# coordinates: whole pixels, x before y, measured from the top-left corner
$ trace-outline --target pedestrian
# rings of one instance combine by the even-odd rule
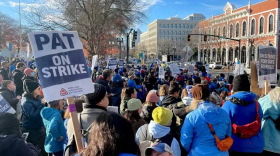
[[[217,88],[217,92],[219,95],[223,92],[225,92],[226,96],[229,92],[229,91],[225,86],[225,82],[224,81],[220,81],[219,84],[219,88]]]
[[[121,94],[123,87],[124,82],[123,81],[121,76],[117,74],[113,76],[113,79],[112,84],[110,90],[111,90],[110,105],[118,107],[118,111],[119,110],[121,102]]]
[[[23,89],[23,83],[22,79],[24,76],[23,70],[24,71],[26,67],[24,63],[23,62],[19,62],[18,64],[17,62],[16,68],[13,72],[12,75],[14,82],[16,86],[16,95],[18,96],[22,96],[23,92],[24,92]]]
[[[192,90],[192,94],[194,99],[190,107],[193,111],[187,115],[181,130],[181,136],[180,141],[185,150],[189,152],[189,156],[203,156],[207,155],[220,156],[228,156],[228,152],[224,152],[220,151],[217,147],[216,141],[212,133],[208,124],[212,125],[215,132],[219,139],[222,140],[226,138],[226,135],[231,136],[231,128],[230,119],[227,113],[216,105],[210,102],[210,91],[207,85],[195,85]]]
[[[130,99],[127,104],[128,108],[126,110],[124,114],[124,117],[131,123],[134,134],[135,135],[137,130],[143,125],[147,123],[145,120],[140,117],[140,115],[142,111],[142,102],[138,99],[132,98],[134,99]]]
[[[111,70],[104,70],[102,74],[103,78],[100,78],[95,82],[102,85],[106,88],[107,94],[110,94],[111,93],[109,83],[111,80],[113,76],[113,74]]]
[[[280,156],[280,132],[278,128],[276,128],[276,126],[280,126],[276,124],[275,120],[279,120],[280,112],[280,98],[279,100],[280,94],[280,88],[279,86],[274,89],[270,91],[267,95],[262,98],[258,100],[260,104],[263,111],[263,113],[262,128],[261,128],[264,138],[265,144],[263,154],[263,156]]]
[[[161,86],[159,92],[159,97],[160,95],[158,105],[161,106],[162,105],[162,101],[168,96],[168,88],[169,90],[168,85],[165,84]]]
[[[81,156],[133,156],[140,155],[140,151],[138,146],[135,141],[135,139],[131,125],[127,120],[118,114],[111,112],[103,112],[96,120],[92,125],[92,130],[89,136],[90,138],[90,142],[88,146],[81,154]]]
[[[63,105],[63,100],[57,100],[49,102],[48,103],[48,107],[43,108],[40,113],[41,116],[43,120],[44,125],[46,129],[46,133],[45,146],[44,145],[45,150],[48,154],[48,156],[63,156],[64,150],[63,144],[66,137],[62,115]]]
[[[109,103],[109,101],[108,96],[106,92],[106,88],[102,85],[98,84],[94,84],[94,91],[95,92],[84,95],[85,101],[84,107],[82,112],[78,115],[79,123],[81,127],[81,129],[87,130],[92,124],[98,118],[100,114],[107,111],[107,107]],[[75,146],[74,135],[74,130],[72,124],[69,124],[67,126],[67,130],[68,142],[67,146]],[[68,151],[66,148],[65,155],[68,156],[76,152],[77,151],[71,151],[68,147]],[[73,122],[71,121],[72,119],[70,117],[69,122]],[[84,139],[88,140],[88,137]],[[88,142],[84,142],[87,143],[88,145]]]
[[[2,87],[0,89],[0,93],[7,102],[12,106],[14,110],[17,110],[17,108],[19,101],[21,98],[21,96],[16,96],[15,92],[13,91],[17,88],[16,87],[13,81],[9,80],[3,80],[2,85]]]
[[[172,110],[173,106],[177,104],[177,103],[182,101],[181,100],[179,97],[180,90],[179,86],[176,82],[172,81],[170,84],[170,86],[168,92],[168,96],[163,100],[162,101],[162,107],[168,108]]]
[[[20,133],[20,128],[18,119],[16,118],[14,114],[6,113],[0,113],[0,155],[3,156],[39,156],[39,152],[33,144],[26,142],[22,136],[21,131]]]
[[[129,88],[123,88],[122,91],[121,98],[120,113],[121,114],[123,115],[124,112],[127,108],[127,103],[130,99],[138,97],[137,96],[137,92],[135,88],[127,87]]]
[[[40,92],[41,88],[38,82],[33,81],[29,80],[25,80],[23,84],[24,86],[24,91],[21,102],[22,106],[22,132],[25,133],[29,133],[29,135],[27,141],[40,148],[42,156],[46,156],[47,154],[44,149],[44,145],[45,137],[46,133],[43,127],[43,123],[42,119],[40,115],[40,112],[45,106],[46,101],[40,97]]]
[[[17,62],[13,61],[10,66],[10,72],[12,73],[16,68],[15,63]]]
[[[212,92],[218,88],[217,79],[215,78],[210,82],[209,86],[210,92]]]
[[[3,76],[3,80],[10,80],[9,66],[9,62],[7,61],[5,61],[1,63],[1,67],[2,67],[0,70],[1,75]]]
[[[153,110],[157,107],[157,104],[159,100],[158,94],[157,96],[156,92],[149,92],[146,98],[146,101],[143,106],[142,111],[140,115],[147,123],[151,123],[150,122],[152,119],[152,114]]]
[[[245,155],[252,156],[259,155],[263,152],[264,146],[264,140],[263,135],[261,131],[261,122],[263,115],[262,109],[259,103],[255,101],[257,95],[251,92],[250,91],[250,83],[247,74],[243,74],[235,77],[233,81],[233,89],[234,95],[230,96],[229,100],[225,102],[222,108],[228,113],[233,127],[232,132],[232,137],[234,141],[232,146],[229,152],[231,156],[236,156]]]
[[[22,79],[23,83],[25,80],[29,80],[38,82],[38,79],[35,78],[35,72],[30,68],[26,68],[24,71],[25,74],[23,78]]]
[[[173,113],[169,109],[161,107],[157,107],[153,112],[152,114],[153,120],[148,124],[141,126],[138,130],[136,134],[136,142],[140,145],[141,151],[142,153],[142,147],[141,143],[145,145],[145,142],[150,140],[150,138],[154,138],[155,139],[160,140],[161,143],[165,143],[169,146],[170,146],[174,153],[174,156],[181,156],[181,152],[179,143],[178,142],[172,134],[170,134],[170,126],[172,122]]]

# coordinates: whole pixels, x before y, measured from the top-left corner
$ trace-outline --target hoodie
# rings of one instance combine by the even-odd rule
[[[30,143],[25,143],[25,141],[17,136],[18,135],[12,134],[10,135],[0,135],[0,155],[3,156],[38,156],[39,154],[39,153],[35,147]]]
[[[238,92],[231,96],[230,96],[229,100],[225,102],[222,108],[228,113],[232,123],[234,123],[237,125],[245,125],[254,122],[256,119],[256,104],[255,100],[256,96],[254,93],[248,92]],[[247,139],[243,139],[232,133],[232,137],[234,141],[232,146],[230,149],[230,151],[242,152],[247,153],[262,153],[264,146],[264,140],[263,135],[260,128],[258,135],[257,133],[257,135]],[[261,107],[259,104],[259,114],[262,121],[263,116],[263,112]]]
[[[155,121],[151,120],[148,126],[148,130],[151,135],[152,133],[153,138],[157,139],[166,136],[169,132],[170,134],[170,127],[167,127],[154,122]],[[171,148],[173,152],[174,156],[181,156],[181,151],[180,146],[178,142],[174,137],[171,144]],[[136,143],[139,144],[143,141],[146,141],[145,138],[139,138],[140,135],[139,134],[141,133],[143,126],[139,128],[136,134]]]
[[[210,102],[205,101],[204,103],[200,103],[197,109],[188,114],[185,119],[183,126],[181,130],[181,136],[180,141],[185,150],[189,152],[189,156],[203,156],[207,155],[216,156],[228,156],[228,152],[221,152],[217,147],[215,139],[207,123],[211,123],[219,139],[223,140],[227,134],[229,137],[231,134],[231,124],[230,119],[228,115],[225,111],[214,104]]]
[[[64,141],[63,140],[59,142],[60,137],[66,138],[66,136],[63,119],[62,118],[61,113],[62,112],[57,109],[49,107],[46,107],[42,109],[40,114],[41,114],[43,121],[44,124],[46,128],[46,134],[45,145],[44,147],[46,152],[49,153],[55,153],[63,150]]]

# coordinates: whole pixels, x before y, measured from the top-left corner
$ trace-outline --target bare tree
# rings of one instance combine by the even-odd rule
[[[100,54],[106,54],[106,50],[109,46],[108,45],[110,39],[117,34],[122,33],[130,26],[135,22],[143,22],[146,18],[145,14],[141,11],[148,3],[143,3],[139,0],[42,0],[45,2],[39,7],[35,6],[28,12],[23,15],[24,18],[29,25],[33,26],[42,30],[64,30],[69,31],[74,30],[78,32],[81,39],[83,43],[84,47],[91,55]]]
[[[173,41],[169,40],[160,40],[158,46],[158,48],[159,56],[166,55],[170,55],[170,52],[174,51],[172,50],[174,45],[175,45]]]

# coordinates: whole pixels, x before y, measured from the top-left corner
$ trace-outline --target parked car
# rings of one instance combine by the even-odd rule
[[[221,63],[219,62],[213,62],[209,64],[209,68],[214,69],[221,69],[223,67]]]

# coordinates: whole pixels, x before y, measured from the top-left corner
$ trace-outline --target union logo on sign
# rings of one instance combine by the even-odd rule
[[[63,96],[67,95],[68,93],[63,87],[60,92],[60,95]]]

